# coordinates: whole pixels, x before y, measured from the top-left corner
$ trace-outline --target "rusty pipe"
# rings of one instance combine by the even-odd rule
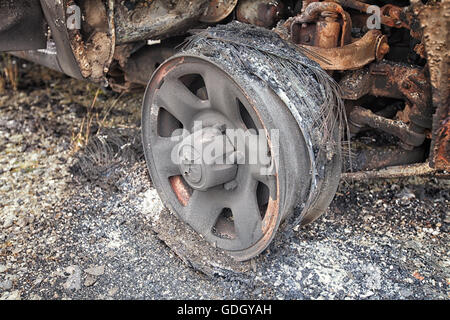
[[[423,162],[426,156],[426,152],[424,147],[418,147],[411,150],[407,150],[394,146],[372,147],[365,146],[361,148],[354,148],[351,152],[357,155],[351,160],[352,172],[360,171],[380,169],[393,166],[406,165]],[[346,166],[350,167],[350,161]]]
[[[371,110],[357,106],[350,112],[349,121],[354,127],[359,128],[366,126],[386,132],[399,138],[404,143],[406,148],[411,149],[411,147],[422,145],[425,140],[425,134],[414,132],[403,122],[390,119],[374,114]]]

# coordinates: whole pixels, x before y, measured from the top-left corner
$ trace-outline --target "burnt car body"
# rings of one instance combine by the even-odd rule
[[[376,178],[429,174],[450,171],[449,52],[448,41],[450,1],[331,0],[327,1],[303,0],[116,0],[0,0],[0,51],[7,51],[16,56],[48,67],[78,79],[92,81],[119,91],[130,90],[151,80],[148,90],[152,91],[152,82],[161,81],[176,65],[173,61],[165,62],[178,54],[191,29],[200,32],[211,26],[227,24],[237,20],[243,25],[251,25],[268,30],[320,66],[339,86],[339,99],[344,100],[348,140],[369,129],[385,133],[395,138],[390,145],[363,146],[359,144],[352,146],[352,160],[347,159],[343,175],[349,178]],[[252,250],[232,255],[242,261],[262,252],[273,237],[272,232],[264,242],[251,243]],[[180,179],[171,179],[171,183],[181,204],[189,194],[189,190]],[[320,203],[311,211],[323,212],[333,197],[329,195],[323,199],[317,195]],[[334,181],[328,189],[324,187],[320,191],[333,195],[336,185]],[[261,228],[277,229],[280,221],[268,223]],[[306,214],[301,215],[305,223],[316,219],[316,213],[308,219]],[[277,202],[266,201],[265,206],[279,206]],[[224,250],[233,252],[234,248],[225,246]]]

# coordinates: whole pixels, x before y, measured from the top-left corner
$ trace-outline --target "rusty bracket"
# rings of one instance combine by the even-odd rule
[[[352,43],[342,47],[332,48],[322,48],[314,46],[298,45],[306,49],[305,54],[310,58],[317,61],[324,70],[353,70],[361,68],[370,63],[383,57],[389,49],[386,36],[381,34],[380,30],[370,30],[360,39]],[[316,59],[315,56],[323,57],[323,59]]]

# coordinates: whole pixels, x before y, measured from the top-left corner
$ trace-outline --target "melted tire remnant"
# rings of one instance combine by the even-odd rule
[[[308,148],[311,166],[310,170],[311,178],[309,197],[306,202],[298,203],[296,212],[301,212],[288,223],[292,226],[299,224],[306,216],[305,223],[312,222],[324,212],[332,200],[339,182],[341,170],[341,154],[340,133],[344,126],[345,116],[338,86],[330,76],[315,62],[306,57],[300,49],[281,39],[279,35],[269,30],[237,22],[227,24],[209,28],[198,32],[188,39],[183,54],[203,55],[211,59],[219,61],[232,74],[236,74],[236,69],[243,73],[248,74],[263,87],[268,86],[277,94],[287,107],[295,119],[305,139]]]

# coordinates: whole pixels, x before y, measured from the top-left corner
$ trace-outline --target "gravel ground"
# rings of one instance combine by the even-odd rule
[[[140,94],[117,95],[109,92],[98,92],[95,86],[50,73],[41,67],[23,65],[19,92],[6,91],[0,98],[0,299],[241,299],[448,299],[450,278],[448,228],[450,220],[448,180],[429,178],[415,178],[356,183],[343,181],[327,214],[312,225],[280,233],[267,251],[252,262],[253,270],[243,274],[231,273],[224,275],[208,276],[184,263],[152,230],[150,220],[162,207],[148,175],[139,145],[139,122]],[[88,148],[78,150],[85,140],[81,129],[90,119],[92,123]],[[96,105],[91,107],[97,93]]]

